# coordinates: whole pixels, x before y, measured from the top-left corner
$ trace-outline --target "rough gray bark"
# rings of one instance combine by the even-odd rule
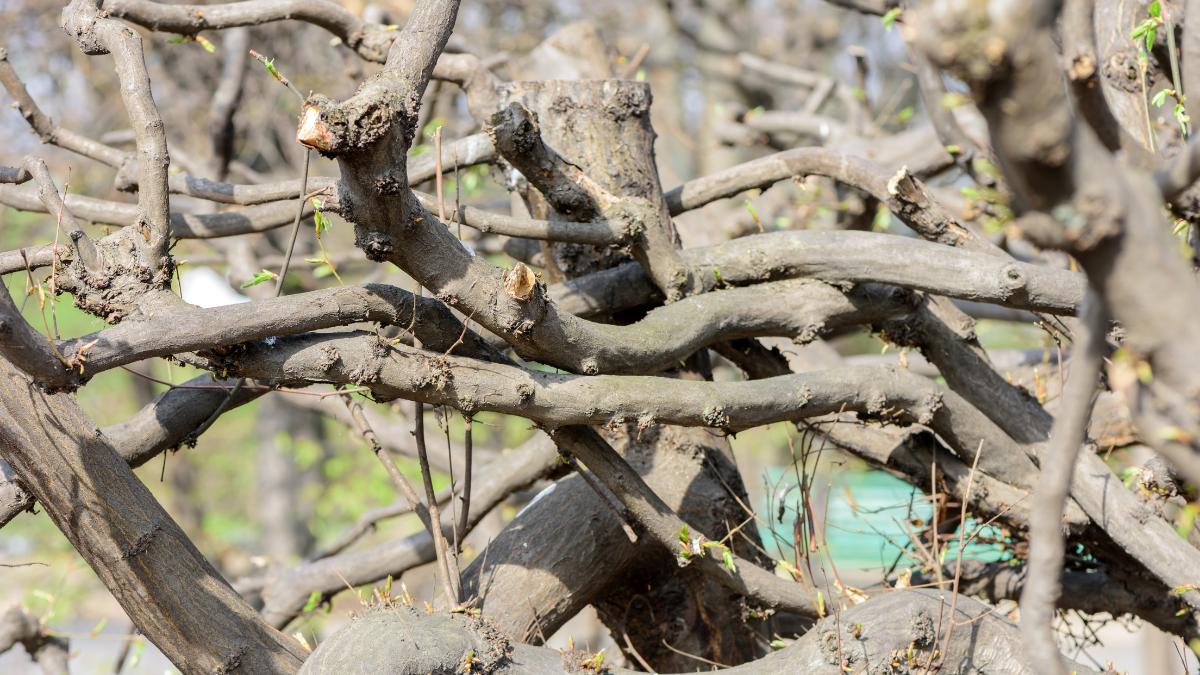
[[[43,508],[133,620],[135,626],[186,674],[211,673],[219,668],[244,667],[253,672],[293,673],[306,654],[296,642],[271,629],[210,565],[73,400],[65,395],[45,395],[6,361],[0,364],[0,454],[37,497]],[[219,620],[199,622],[178,621],[179,617],[213,616]]]
[[[9,297],[0,297],[7,444],[0,451],[21,483],[0,472],[0,524],[37,497],[122,601],[185,672],[293,672],[302,653],[252,615],[208,567],[127,470],[168,448],[189,442],[214,414],[281,385],[352,384],[385,401],[395,398],[524,416],[540,425],[603,486],[567,478],[534,504],[468,569],[464,584],[508,638],[463,615],[415,617],[403,634],[437,647],[408,653],[404,635],[379,638],[367,626],[410,615],[407,608],[370,614],[345,632],[368,636],[373,650],[315,655],[308,668],[365,667],[398,658],[414,670],[554,671],[586,669],[580,658],[518,648],[504,661],[509,638],[535,641],[591,602],[612,631],[662,672],[695,667],[661,643],[753,671],[900,669],[1005,672],[1051,669],[1058,656],[1045,630],[1051,603],[1030,626],[1041,642],[1034,664],[1019,654],[1013,625],[968,600],[925,591],[891,592],[829,618],[791,647],[762,659],[761,626],[741,623],[741,613],[772,607],[814,617],[821,613],[800,587],[752,564],[771,564],[737,541],[734,570],[705,553],[684,555],[682,527],[718,538],[740,519],[741,479],[707,429],[730,431],[839,413],[891,425],[921,425],[900,437],[858,425],[825,432],[830,441],[928,491],[963,499],[975,517],[993,517],[1035,540],[1028,569],[968,569],[958,588],[996,599],[1065,585],[1064,606],[1134,613],[1184,636],[1197,635],[1200,592],[1172,593],[1200,576],[1200,555],[1152,503],[1124,488],[1100,458],[1087,451],[1069,476],[1050,470],[1063,442],[1079,446],[1078,434],[1055,439],[1047,410],[1000,375],[952,297],[1030,311],[1065,335],[1088,283],[1120,325],[1108,381],[1130,403],[1139,433],[1186,477],[1200,478],[1200,429],[1195,422],[1200,318],[1178,309],[1200,304],[1192,270],[1175,255],[1154,186],[1127,166],[1155,167],[1160,159],[1137,148],[1143,103],[1128,91],[1129,27],[1142,10],[1134,2],[1068,1],[1062,18],[1068,85],[1050,33],[1057,5],[908,5],[902,18],[935,130],[858,140],[878,102],[857,101],[846,87],[742,54],[738,67],[811,89],[801,111],[731,111],[728,136],[778,144],[790,134],[834,139],[833,148],[795,148],[700,178],[664,195],[657,173],[648,84],[609,78],[611,62],[593,27],[570,25],[512,67],[531,80],[500,85],[476,55],[442,55],[457,17],[456,0],[420,2],[403,31],[387,30],[322,0],[277,0],[191,7],[132,0],[73,1],[63,23],[86,54],[113,53],[138,153],[124,152],[58,127],[38,109],[0,51],[0,79],[39,138],[117,169],[116,187],[138,192],[137,206],[70,195],[61,203],[48,170],[37,162],[0,174],[0,184],[33,178],[39,190],[0,185],[0,202],[62,216],[73,246],[0,254],[0,273],[54,265],[55,280],[84,310],[121,326],[53,343],[23,322]],[[346,102],[313,95],[305,104],[296,139],[338,161],[341,176],[242,186],[167,172],[166,134],[150,91],[140,39],[117,18],[182,35],[293,18],[325,27],[362,58],[385,64]],[[296,219],[296,197],[325,189],[325,208],[354,222],[358,245],[374,262],[392,262],[437,299],[417,299],[393,286],[361,285],[200,312],[170,293],[169,237],[221,237],[270,229]],[[858,232],[781,232],[680,252],[670,217],[705,204],[805,174],[821,174],[884,205],[927,241]],[[1012,199],[1020,228],[1038,243],[1071,252],[1085,275],[1015,260],[939,201],[920,180],[953,163],[944,146],[974,142],[940,104],[942,67],[963,77],[990,126],[991,146],[958,153],[964,169],[979,174],[969,155],[996,152],[1005,174],[974,177]],[[463,246],[431,212],[441,206],[409,186],[433,178],[440,168],[495,162],[526,195],[533,219],[466,209],[458,221],[533,239],[553,285],[526,283]],[[252,376],[232,402],[225,388],[172,390],[101,435],[66,397],[37,390],[73,389],[97,372],[152,356],[169,356],[217,373]],[[314,589],[327,599],[343,587],[330,565],[360,585],[432,560],[434,538],[422,533],[363,551],[344,551],[247,581],[272,627],[291,621]],[[755,338],[788,337],[800,342],[865,325],[895,344],[919,348],[947,386],[902,369],[869,366],[791,375],[785,356]],[[461,86],[471,115],[489,129],[430,154],[404,159],[440,96],[420,110],[431,77]],[[1023,497],[1042,479],[1042,467],[1071,485],[1042,495],[1063,506],[1068,541],[1086,546],[1099,570],[1085,581],[1067,573],[1046,540],[1060,525]],[[469,527],[512,490],[551,470],[554,452],[544,445],[476,484]],[[232,54],[212,108],[215,178],[231,163],[228,139],[241,68]],[[709,60],[741,53],[741,28],[719,20],[699,31],[673,6],[671,18]],[[1156,177],[1170,201],[1194,180],[1193,146]],[[250,208],[222,214],[171,214],[170,194]],[[418,349],[345,326],[369,321],[415,331]],[[757,381],[711,383],[710,346]],[[74,218],[120,224],[126,229],[91,244]],[[171,624],[170,612],[217,616],[220,626]],[[520,368],[501,351],[567,370],[553,374]],[[846,154],[855,142],[880,145],[878,164]],[[179,568],[199,581],[181,591],[162,577]],[[932,624],[934,604],[952,614],[945,630]],[[832,93],[845,110],[843,119],[821,108]],[[638,543],[630,545],[618,519],[631,519]],[[845,3],[878,15],[890,3]],[[1194,78],[1194,55],[1185,43],[1185,74]],[[588,424],[620,429],[607,439]],[[710,92],[736,90],[728,78]]]
[[[1018,627],[977,601],[962,597],[951,615],[945,593],[921,588],[886,593],[821,621],[812,630],[786,648],[754,662],[726,670],[735,675],[750,675],[797,672],[830,674],[878,668],[882,672],[926,669],[936,660],[950,672],[1020,675],[1034,672],[1027,656],[1020,651]],[[580,671],[579,663],[589,655],[578,652],[564,653],[511,643],[480,620],[459,615],[424,615],[408,606],[366,608],[362,616],[322,643],[299,672],[303,675],[337,675],[372,672],[419,673],[456,671],[475,658],[482,672],[510,675],[553,675]],[[958,626],[947,646],[942,640],[951,621]],[[1071,669],[1083,675],[1097,672],[1074,662]],[[604,668],[615,675],[637,671]]]

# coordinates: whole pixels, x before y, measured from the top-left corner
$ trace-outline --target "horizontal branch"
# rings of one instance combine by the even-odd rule
[[[755,283],[767,279],[801,277],[853,283],[871,282],[894,285],[959,299],[993,303],[1013,308],[1057,314],[1075,314],[1082,300],[1087,282],[1083,274],[1015,261],[906,237],[868,232],[803,230],[745,237],[707,248],[683,251],[684,258],[702,277],[707,289],[725,284]]]
[[[461,209],[461,223],[482,232],[513,237],[600,246],[619,246],[629,241],[635,233],[630,230],[628,223],[612,222],[603,220],[579,222],[550,221],[501,215],[464,205]],[[423,207],[432,211],[437,210],[438,204],[435,196],[414,190],[414,194]]]
[[[185,173],[170,175],[168,181],[171,194],[178,194],[219,203],[250,206],[285,200],[294,200],[301,196],[300,179],[260,185],[245,185],[217,182],[202,178],[197,178]],[[325,177],[310,177],[303,194],[307,195],[317,191],[336,187],[336,179]]]
[[[562,354],[553,363],[572,363],[575,369],[590,373],[654,373],[669,368],[697,350],[718,341],[767,335],[782,336],[808,341],[836,328],[881,322],[904,314],[911,309],[893,288],[866,285],[845,293],[818,281],[792,280],[715,292],[653,310],[643,320],[630,326],[616,326],[573,319],[559,327],[573,328],[571,337],[555,343]],[[461,325],[439,301],[420,297],[417,324],[412,323],[412,293],[394,287],[374,284],[333,288],[237,305],[128,320],[99,332],[57,343],[60,352],[73,354],[87,345],[87,376],[150,357],[207,349],[218,361],[231,345],[282,336],[370,321],[403,327],[413,324],[438,334],[442,340],[422,340],[431,350]],[[463,353],[492,350],[495,362],[502,362],[498,352],[474,332],[465,331]],[[538,352],[529,356],[543,360],[550,352]],[[45,383],[57,386],[57,379]]]
[[[672,216],[698,208],[716,200],[731,197],[749,189],[765,189],[780,181],[811,175],[825,176],[866,192],[884,204],[912,229],[928,240],[953,246],[972,244],[971,249],[985,252],[996,248],[973,233],[933,199],[921,184],[905,172],[893,174],[865,159],[822,148],[797,148],[747,162],[713,174],[690,181],[666,194],[666,199]]]
[[[399,33],[392,27],[369,24],[337,4],[323,0],[251,0],[247,2],[212,5],[170,5],[142,0],[106,0],[103,6],[108,15],[140,25],[154,31],[193,35],[205,30],[216,30],[241,26],[255,26],[277,21],[296,20],[318,25],[339,38],[365,60],[381,63],[385,61],[392,42]]]
[[[5,183],[20,184],[28,181],[32,179],[32,175],[28,170],[23,167],[16,167],[0,166],[0,183]]]
[[[387,354],[378,353],[371,338],[355,333],[279,337],[271,347],[256,341],[228,360],[213,355],[213,368],[237,367],[242,375],[264,381],[308,381],[369,387],[379,400],[401,398],[450,407],[472,414],[483,410],[525,417],[549,428],[577,425],[604,425],[634,422],[644,427],[654,424],[715,427],[736,431],[783,421],[806,419],[843,411],[900,424],[918,423],[930,427],[960,455],[972,457],[982,443],[981,469],[999,479],[1022,488],[1032,484],[1038,472],[1023,446],[1014,442],[980,412],[956,394],[923,377],[888,366],[866,366],[740,382],[700,382],[657,377],[587,376],[551,373],[433,353],[395,344]]]
[[[478,354],[491,353],[497,362],[505,362],[504,357],[475,333],[467,331],[443,304],[431,298],[416,297],[417,317],[413,318],[414,294],[393,286],[369,284],[333,288],[208,309],[201,309],[129,320],[98,332],[58,343],[60,351],[71,354],[86,351],[86,372],[88,376],[147,358],[209,349],[215,355],[230,352],[222,348],[253,340],[265,339],[269,347],[275,336],[294,334],[364,322],[376,322],[404,327],[421,325],[419,334],[430,347],[453,344],[460,336],[465,345],[462,349]]]

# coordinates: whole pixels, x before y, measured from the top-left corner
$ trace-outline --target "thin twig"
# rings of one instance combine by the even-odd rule
[[[274,65],[273,60],[268,59],[254,50],[249,50],[250,55],[262,63],[274,77],[298,98],[301,102],[305,102],[305,97],[297,87],[277,70]],[[306,183],[301,184],[306,186]]]
[[[958,555],[956,563],[956,569],[952,591],[952,601],[950,611],[950,617],[945,638],[943,644],[942,653],[938,661],[937,668],[941,667],[945,660],[952,632],[955,625],[955,614],[959,584],[961,576],[961,565],[965,543],[966,519],[968,505],[974,477],[983,445],[983,439],[981,439],[969,474],[967,486],[962,502]]]
[[[60,233],[62,228],[62,215],[65,208],[65,200],[70,184],[71,167],[68,167],[68,174],[67,179],[64,185],[63,197],[60,203],[56,219],[55,239],[54,246],[52,250],[52,263],[50,279],[51,307],[52,319],[54,327],[54,334],[57,340],[61,338],[57,324],[55,302],[54,298],[57,296],[56,280],[55,275],[58,261],[57,256],[57,251]]]
[[[729,668],[730,666],[706,659],[702,657],[690,654],[681,650],[674,648],[663,639],[662,644],[672,651],[681,655],[715,666],[722,668]]]
[[[440,531],[440,521],[437,522],[438,528],[434,527],[434,515],[422,502],[416,491],[404,475],[400,472],[391,455],[382,445],[366,419],[360,403],[346,392],[340,397],[351,416],[359,432],[367,442],[378,459],[409,503],[411,507],[435,541]],[[436,508],[436,494],[429,497]]]
[[[546,644],[546,638],[538,616],[537,611],[532,602],[527,596],[526,598],[528,604],[529,604],[535,624],[538,630],[539,637],[541,638],[542,644]]]
[[[467,533],[468,515],[470,505],[472,472],[473,441],[472,426],[472,416],[463,413],[465,427],[464,436],[464,480],[462,494],[462,508],[460,525],[457,532]],[[456,533],[456,547],[462,543],[457,540],[457,533]]]
[[[618,74],[616,79],[630,79],[634,77],[650,50],[650,45],[644,42],[635,54]]]
[[[644,601],[650,610],[652,623],[656,623],[652,606],[646,598],[640,594],[634,594],[630,599],[627,604],[622,621],[621,628],[623,638],[627,648],[642,667],[649,673],[656,675],[656,671],[651,667],[633,646],[626,629],[626,625],[630,609],[634,601],[640,598]]]
[[[433,537],[440,571],[443,578],[443,590],[451,607],[457,607],[460,603],[459,587],[452,578],[448,560],[447,543],[441,531],[440,511],[435,501],[425,439],[423,414],[425,405],[419,401],[414,403],[414,431],[422,477],[427,497],[431,503],[429,505],[430,530]]]

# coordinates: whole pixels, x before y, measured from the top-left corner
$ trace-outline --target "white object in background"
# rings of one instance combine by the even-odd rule
[[[181,272],[180,279],[183,301],[204,308],[209,308],[249,302],[249,298],[235,291],[228,280],[209,267],[199,266]]]

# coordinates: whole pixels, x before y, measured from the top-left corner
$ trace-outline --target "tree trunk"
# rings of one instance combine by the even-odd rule
[[[301,646],[268,626],[211,566],[69,395],[47,395],[4,360],[0,365],[0,453],[112,594],[138,629],[186,675],[223,673],[289,675],[298,669],[306,654]]]
[[[592,604],[624,650],[623,632],[627,633],[635,649],[658,672],[690,672],[698,661],[669,650],[662,641],[691,654],[732,665],[763,655],[771,624],[757,619],[744,620],[742,600],[693,570],[679,569],[672,555],[644,534],[632,545],[609,508],[577,475],[556,483],[552,491],[543,492],[464,572],[464,597],[480,596],[479,608],[503,632],[524,643],[539,644],[588,604]],[[639,430],[633,426],[618,431],[614,443],[661,497],[689,523],[713,540],[718,540],[747,517],[722,481],[747,502],[739,475],[713,437],[702,430],[662,426]],[[735,553],[756,560],[749,546],[734,538]],[[758,544],[754,531],[746,533]]]

